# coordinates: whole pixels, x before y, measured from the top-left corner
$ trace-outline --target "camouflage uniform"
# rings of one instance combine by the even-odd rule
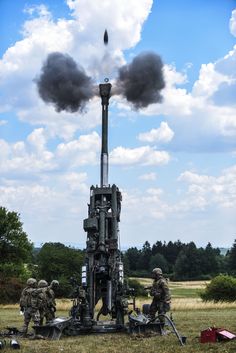
[[[54,319],[55,319],[56,305],[55,297],[55,293],[54,291],[58,288],[59,284],[59,282],[55,280],[53,280],[48,288],[47,293],[47,308],[45,314],[46,322],[48,322]]]
[[[22,328],[22,332],[26,334],[27,333],[29,325],[31,318],[35,326],[39,325],[39,320],[38,303],[37,290],[36,288],[37,282],[35,279],[31,278],[27,280],[27,287],[23,289],[20,299],[20,308],[24,313],[24,323]]]
[[[171,297],[167,281],[162,275],[162,270],[158,268],[157,268],[153,270],[154,278],[153,284],[150,293],[153,297],[149,312],[151,317],[154,318],[157,311],[158,315],[163,314],[170,310]],[[165,320],[165,318],[161,316],[160,317],[160,322],[164,324]]]
[[[48,283],[44,280],[40,280],[38,284],[38,288],[37,290],[39,301],[39,309],[40,321],[40,325],[43,325],[43,321],[45,316],[45,314],[47,310],[47,299]]]

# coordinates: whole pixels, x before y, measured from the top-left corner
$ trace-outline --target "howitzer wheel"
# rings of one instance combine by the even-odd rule
[[[150,311],[150,304],[143,304],[142,309],[142,311],[144,315],[148,315]]]

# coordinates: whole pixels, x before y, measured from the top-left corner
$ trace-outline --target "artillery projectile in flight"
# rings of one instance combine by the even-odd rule
[[[108,34],[107,30],[105,30],[104,35],[104,44],[107,45],[108,43]]]

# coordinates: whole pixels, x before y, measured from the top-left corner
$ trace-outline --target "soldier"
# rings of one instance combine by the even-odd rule
[[[171,297],[167,281],[163,276],[162,274],[162,270],[159,268],[154,268],[152,272],[154,280],[151,288],[150,293],[153,297],[149,312],[151,318],[155,318],[155,315],[158,310],[158,315],[163,314],[170,310]],[[159,318],[162,325],[162,329],[164,327],[165,319],[162,315]]]
[[[38,304],[37,291],[36,286],[37,288],[37,283],[36,279],[30,277],[27,281],[27,287],[23,289],[20,299],[20,309],[24,314],[24,324],[22,328],[22,333],[27,334],[29,324],[31,319],[32,319],[33,322],[35,326],[39,325],[39,319]]]
[[[38,283],[38,289],[37,289],[39,301],[39,309],[40,321],[40,325],[43,325],[43,321],[47,310],[47,296],[48,286],[48,282],[42,279]]]
[[[53,280],[48,288],[47,295],[47,309],[45,315],[46,319],[46,323],[54,319],[55,317],[56,308],[55,293],[59,286],[59,282],[57,280]]]

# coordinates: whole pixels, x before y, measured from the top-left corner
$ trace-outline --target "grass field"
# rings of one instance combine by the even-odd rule
[[[189,282],[170,282],[170,286],[172,297],[173,298],[195,298],[199,296],[199,292],[203,289],[204,289],[206,285],[209,282],[201,281],[196,281],[192,282],[188,281]],[[152,284],[152,280],[148,278],[135,278],[144,286],[148,286]]]
[[[236,304],[226,304],[202,303],[197,295],[199,289],[204,288],[205,282],[192,282],[172,283],[171,281],[170,286],[172,290],[173,301],[172,299],[173,316],[178,330],[182,335],[187,336],[187,344],[183,347],[180,346],[173,334],[161,337],[153,335],[149,337],[137,336],[130,336],[126,334],[113,334],[70,337],[62,337],[60,341],[36,340],[20,339],[21,349],[20,351],[26,353],[58,353],[62,352],[79,353],[142,353],[176,353],[180,352],[193,353],[205,352],[218,353],[236,353],[236,341],[212,343],[213,344],[203,344],[199,343],[199,339],[200,331],[211,326],[219,327],[223,327],[231,331],[236,332]],[[19,310],[17,305],[0,306],[0,331],[7,326],[16,326],[20,328],[22,324],[22,316],[19,315]],[[69,300],[60,300],[57,305],[58,309],[57,316],[67,316],[68,310],[71,305]],[[137,301],[139,307],[144,302],[150,302],[152,298],[139,298]],[[148,281],[146,279],[141,281]]]

